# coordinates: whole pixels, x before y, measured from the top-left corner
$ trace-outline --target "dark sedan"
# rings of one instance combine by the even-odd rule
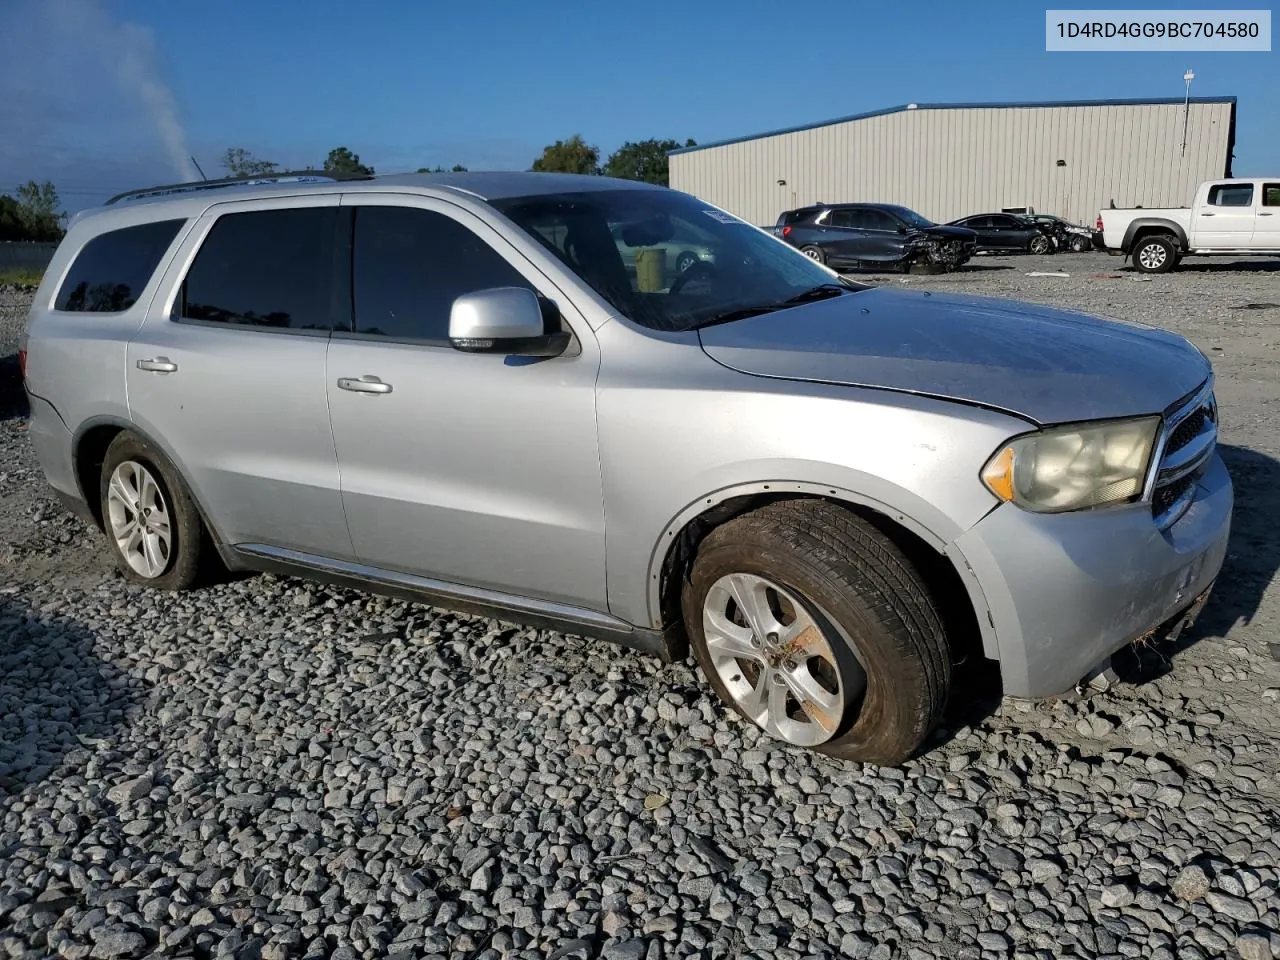
[[[1049,229],[1026,217],[1000,213],[973,215],[953,221],[949,225],[973,230],[977,235],[978,251],[989,252],[1046,254],[1054,251],[1054,243]]]
[[[839,270],[862,269],[905,269],[918,264],[953,270],[969,260],[975,251],[976,237],[973,231],[951,226],[940,226],[908,208],[891,204],[851,203],[847,204],[818,204],[782,213],[773,229],[775,233],[813,259]]]

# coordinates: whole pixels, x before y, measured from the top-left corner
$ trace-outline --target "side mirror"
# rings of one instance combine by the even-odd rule
[[[462,295],[455,299],[450,310],[449,337],[452,346],[461,352],[544,357],[559,356],[567,349],[571,338],[567,332],[546,333],[541,303],[534,291],[521,287],[499,287]]]

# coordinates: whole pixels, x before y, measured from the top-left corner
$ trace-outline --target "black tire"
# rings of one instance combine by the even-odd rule
[[[108,547],[122,576],[129,582],[157,589],[183,590],[194,586],[212,565],[213,545],[190,493],[176,470],[161,452],[136,434],[125,431],[116,436],[106,451],[100,477],[100,503]],[[113,534],[111,509],[108,496],[112,476],[118,467],[128,461],[144,468],[156,484],[168,515],[170,538],[162,572],[157,576],[145,576],[131,566]]]
[[[1072,235],[1069,245],[1069,249],[1073,252],[1078,253],[1088,252],[1092,245],[1088,238],[1080,235]]]
[[[1035,255],[1045,255],[1054,252],[1053,242],[1046,236],[1042,235],[1032,237],[1028,244],[1028,253]]]
[[[819,247],[815,245],[806,245],[800,248],[802,253],[821,264],[826,264],[826,257],[824,251]]]
[[[702,670],[719,696],[747,719],[751,719],[730,694],[708,651],[702,613],[710,591],[721,578],[737,572],[764,578],[789,591],[823,629],[838,662],[846,691],[865,674],[865,692],[855,703],[848,703],[832,736],[812,749],[846,760],[896,766],[910,758],[939,723],[949,695],[951,668],[948,644],[937,609],[919,574],[895,544],[866,520],[834,504],[816,500],[796,500],[768,505],[717,527],[700,544],[682,595],[683,620]],[[858,653],[848,642],[853,637]]]
[[[1178,246],[1174,237],[1166,234],[1154,234],[1139,239],[1132,248],[1132,262],[1135,270],[1144,273],[1164,273],[1173,269],[1179,258]]]

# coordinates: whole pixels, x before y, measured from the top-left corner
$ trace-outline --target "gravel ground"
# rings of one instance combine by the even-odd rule
[[[960,703],[928,753],[900,770],[846,765],[773,745],[713,700],[691,664],[663,665],[617,648],[277,577],[244,578],[178,597],[132,590],[112,574],[99,539],[50,499],[28,445],[8,365],[0,400],[0,955],[30,957],[608,957],[1120,958],[1280,958],[1280,590],[1272,585],[1280,558],[1280,430],[1279,309],[1238,309],[1249,303],[1280,304],[1280,270],[1214,263],[1139,283],[1102,254],[980,260],[954,276],[904,278],[915,285],[1029,299],[1159,324],[1186,334],[1216,358],[1225,455],[1238,485],[1237,524],[1225,572],[1200,624],[1174,650],[1153,646],[1122,663],[1127,682],[1082,701]],[[27,305],[23,295],[0,291],[0,357],[10,354]],[[1025,276],[1032,269],[1068,270],[1070,278]]]

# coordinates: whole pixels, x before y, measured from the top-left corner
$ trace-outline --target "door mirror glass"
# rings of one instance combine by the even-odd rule
[[[520,287],[498,287],[461,295],[453,301],[449,321],[449,340],[454,349],[467,352],[530,356],[558,356],[567,348],[570,338],[568,332],[547,333],[541,303],[533,290]]]

